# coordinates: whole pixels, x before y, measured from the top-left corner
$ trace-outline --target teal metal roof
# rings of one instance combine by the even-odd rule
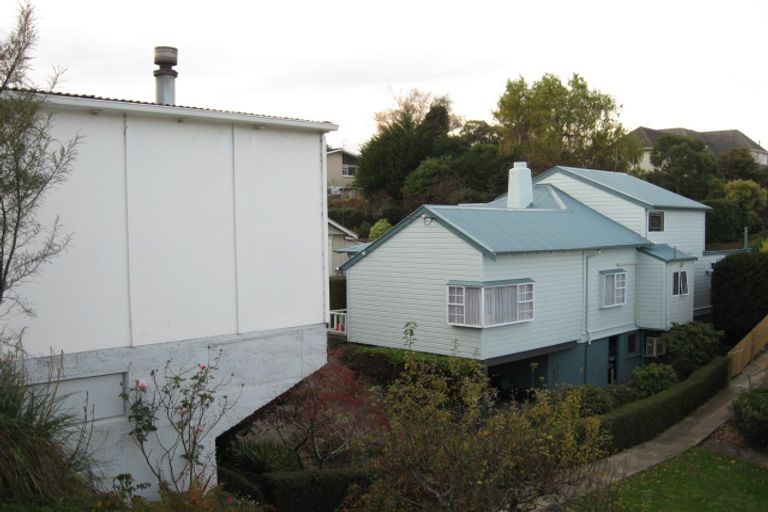
[[[333,252],[342,253],[356,254],[364,250],[369,246],[370,246],[372,242],[365,242],[367,243],[362,243],[349,246],[333,250],[335,251]]]
[[[711,210],[710,207],[625,173],[560,166],[556,166],[534,179],[537,182],[557,172],[562,172],[579,180],[592,184],[643,206],[653,208],[704,210]]]
[[[343,265],[340,269],[345,270],[355,264],[406,226],[420,218],[433,219],[491,258],[502,254],[562,251],[619,247],[632,247],[651,246],[651,242],[616,222],[587,207],[551,185],[534,185],[533,203],[530,207],[522,209],[509,209],[501,205],[502,198],[483,204],[450,206],[438,205],[424,205],[404,219],[384,235]]]
[[[682,251],[664,244],[660,244],[647,247],[638,248],[640,251],[655,258],[666,262],[689,261],[697,260],[698,258]]]

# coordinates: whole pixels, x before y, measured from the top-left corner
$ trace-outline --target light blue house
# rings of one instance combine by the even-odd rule
[[[555,167],[532,182],[530,170],[518,162],[510,172],[509,193],[489,203],[452,206],[423,205],[385,235],[362,250],[342,267],[348,277],[348,341],[379,346],[402,347],[402,326],[409,321],[417,322],[415,350],[439,354],[455,354],[481,360],[492,372],[511,376],[515,387],[535,382],[604,384],[625,381],[647,352],[651,356],[658,350],[654,335],[693,318],[695,261],[703,252],[705,206],[627,175],[617,173]]]

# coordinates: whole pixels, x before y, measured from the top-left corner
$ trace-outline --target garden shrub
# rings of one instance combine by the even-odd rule
[[[667,332],[661,336],[661,342],[666,350],[665,359],[674,369],[680,379],[685,379],[696,369],[708,363],[721,349],[721,342],[724,332],[715,330],[710,324],[699,322],[692,322],[685,324],[676,324]]]
[[[351,207],[340,207],[336,208],[328,208],[328,217],[345,226],[358,226],[367,220],[366,216],[359,209]]]
[[[672,366],[665,364],[659,364],[653,363],[633,370],[630,384],[637,390],[639,397],[644,398],[653,395],[671,387],[678,381],[678,376]]]
[[[577,387],[580,392],[582,403],[580,413],[581,416],[588,416],[599,415],[607,413],[614,409],[617,405],[617,399],[609,388],[589,384],[585,384]]]
[[[740,433],[752,444],[759,448],[764,449],[768,448],[768,389],[758,389],[743,394],[737,398],[733,405],[734,417],[735,424]]]
[[[725,331],[726,342],[731,346],[739,341],[760,321],[768,314],[768,253],[741,253],[728,256],[715,264],[712,276],[712,312],[714,325],[716,329]]]
[[[342,362],[351,369],[357,373],[359,377],[370,384],[386,386],[399,377],[404,368],[405,360],[408,350],[385,347],[376,347],[352,344],[345,344],[339,354]],[[443,371],[448,371],[451,364],[451,357],[433,354],[414,352],[414,357],[419,361],[431,363]]]
[[[347,305],[347,285],[346,276],[331,276],[329,280],[330,298],[330,310],[346,309]]]
[[[325,512],[332,512],[337,510],[345,496],[350,485],[356,485],[364,487],[370,484],[372,478],[369,472],[357,469],[311,469],[302,471],[265,473],[259,479],[265,495],[266,501],[280,511]]]
[[[728,359],[724,357],[716,357],[712,362],[692,373],[688,379],[654,395],[622,406],[600,418],[604,427],[612,437],[611,445],[614,450],[622,450],[651,439],[682,419],[717,392],[728,384],[729,376]]]

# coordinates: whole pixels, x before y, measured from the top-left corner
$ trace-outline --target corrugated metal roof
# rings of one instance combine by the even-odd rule
[[[698,258],[680,250],[665,244],[660,244],[647,247],[643,247],[638,250],[653,257],[666,262],[685,261],[690,261],[697,260]]]
[[[604,189],[637,203],[653,208],[685,209],[698,210],[710,210],[710,207],[625,173],[560,166],[556,166],[538,177],[534,181],[538,181],[557,172],[563,172],[578,179],[594,184]]]
[[[194,111],[215,114],[226,114],[244,116],[281,121],[308,123],[320,125],[333,125],[328,121],[316,121],[298,118],[284,117],[239,111],[223,110],[209,108],[178,105],[171,105],[135,100],[121,99],[94,95],[38,90],[26,90],[11,88],[12,91],[24,91],[52,97],[68,98],[100,101],[118,104],[119,103],[132,105],[145,106],[166,107],[183,111]]]
[[[365,242],[367,243],[362,243],[349,246],[333,250],[335,251],[333,252],[342,253],[356,254],[364,250],[371,245],[371,242]]]
[[[616,222],[603,216],[550,185],[534,185],[534,204],[526,209],[509,209],[495,206],[501,198],[485,205],[469,206],[452,206],[424,205],[425,209],[443,222],[448,228],[492,254],[570,250],[651,245],[651,242]]]

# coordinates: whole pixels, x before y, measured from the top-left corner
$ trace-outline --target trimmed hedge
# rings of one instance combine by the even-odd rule
[[[329,280],[330,300],[330,310],[346,309],[347,305],[347,282],[345,276],[331,276]]]
[[[768,448],[768,389],[758,389],[743,394],[737,398],[733,405],[734,415],[734,423],[741,434],[753,445],[762,449]]]
[[[768,253],[742,253],[728,256],[714,265],[711,294],[713,322],[716,329],[725,331],[727,343],[732,346],[742,338],[761,320],[768,314]]]
[[[260,476],[259,480],[267,502],[276,508],[280,512],[332,512],[338,509],[344,498],[350,485],[369,486],[372,480],[372,473],[362,470],[340,469],[313,469],[301,471],[265,473]]]
[[[729,380],[728,359],[724,357],[717,357],[710,363],[692,373],[688,379],[659,393],[644,399],[624,405],[600,417],[603,426],[612,437],[611,448],[617,451],[631,447],[653,438],[682,419],[727,385]]]
[[[404,368],[405,356],[408,350],[384,347],[376,347],[352,344],[345,344],[340,355],[342,362],[368,383],[374,385],[388,385],[398,378]],[[448,371],[451,358],[447,356],[418,352],[414,352],[417,360],[434,364],[440,370]]]

